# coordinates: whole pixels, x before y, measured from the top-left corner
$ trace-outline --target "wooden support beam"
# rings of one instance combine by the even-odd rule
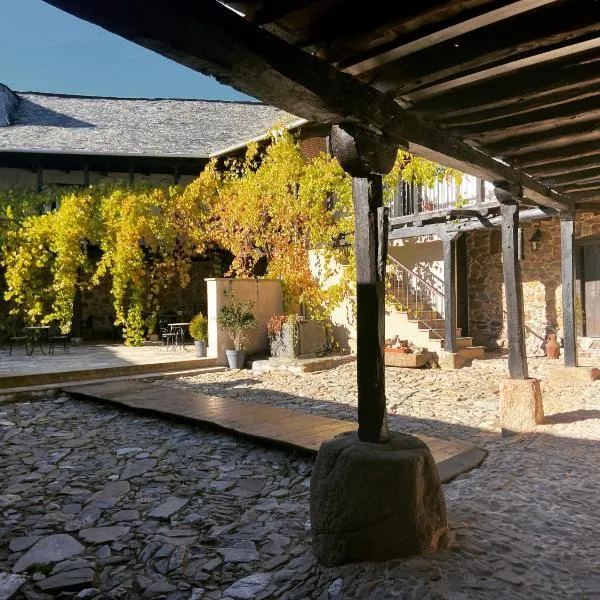
[[[357,128],[347,126],[331,128],[331,151],[346,172],[352,175],[352,189],[354,210],[357,299],[357,370],[359,440],[370,442],[385,442],[389,436],[386,413],[384,344],[385,332],[385,284],[389,225],[388,208],[383,206],[383,183],[381,174],[391,170],[397,154],[395,147],[383,144],[380,140]]]
[[[379,209],[383,209],[383,191],[381,175],[372,175],[364,178],[353,177],[353,199],[355,214],[355,232],[357,295],[357,362],[359,439],[363,441],[378,442],[387,436],[385,421],[386,417],[384,347],[385,333],[385,266],[381,267],[381,262],[387,251],[387,239],[382,247],[386,214]]]
[[[215,0],[193,3],[182,0],[172,0],[167,7],[162,0],[104,0],[100,2],[82,2],[78,0],[45,0],[49,3],[201,72],[214,76],[221,82],[308,120],[329,123],[351,122],[360,125],[371,132],[421,155],[490,181],[504,181],[525,188],[525,194],[539,205],[568,210],[572,204],[569,199],[519,171],[498,161],[401,107],[394,99],[338,70],[325,61],[296,48],[236,14]]]
[[[597,66],[598,50],[593,49],[582,54],[577,54],[546,65],[535,65],[499,76],[492,80],[485,80],[470,86],[449,90],[445,93],[419,103],[418,110],[421,115],[434,117],[444,124],[452,122],[455,118],[464,116],[468,119],[476,119],[481,113],[484,118],[498,108],[506,107],[510,110],[521,110],[521,103],[526,108],[541,98],[551,98],[555,94],[592,85],[599,79]]]
[[[389,235],[389,239],[391,240],[434,235],[441,238],[446,232],[450,233],[457,232],[467,232],[498,227],[502,225],[502,216],[495,216],[493,217],[482,217],[478,220],[472,220],[455,223],[440,223],[426,224],[422,226],[409,226],[392,228]],[[532,208],[519,211],[519,221],[523,222],[539,220],[552,218],[557,213],[549,209]],[[596,209],[600,211],[600,205]],[[394,219],[391,220],[393,226]]]
[[[575,229],[575,211],[560,214],[561,246],[562,284],[563,330],[564,363],[566,367],[576,367],[578,363],[577,348],[577,335],[575,301],[575,256],[574,251]]]
[[[426,35],[417,37],[411,41],[346,67],[343,70],[354,75],[360,74],[399,59],[429,48],[437,44],[450,40],[476,30],[499,22],[508,18],[512,18],[521,13],[534,9],[557,0],[519,0],[506,6],[498,8],[459,22]]]
[[[497,193],[498,200],[503,203],[501,207],[502,221],[502,256],[507,317],[508,357],[508,365],[510,377],[514,379],[528,379],[528,367],[525,346],[525,339],[522,288],[520,266],[518,259],[518,242],[519,206],[517,201],[510,203],[506,201],[506,195]]]
[[[530,167],[538,165],[543,165],[565,160],[586,157],[598,153],[598,140],[579,142],[578,143],[566,144],[556,147],[545,149],[532,150],[526,154],[519,155],[518,160],[519,164],[526,170]]]
[[[457,353],[456,328],[456,235],[446,234],[442,236],[444,271],[444,316],[445,326],[444,349],[446,352]]]

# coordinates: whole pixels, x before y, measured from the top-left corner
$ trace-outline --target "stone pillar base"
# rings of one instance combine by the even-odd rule
[[[553,380],[583,382],[594,381],[600,379],[600,369],[589,367],[559,367],[553,370],[551,381]]]
[[[537,424],[543,423],[544,417],[540,384],[539,380],[532,378],[527,379],[505,379],[500,386],[500,422],[503,435],[511,435],[533,431]]]
[[[383,561],[436,549],[447,530],[445,503],[437,470],[429,448],[419,439],[409,435],[392,432],[389,442],[378,444],[359,441],[356,432],[350,432],[338,436],[322,445],[312,471],[310,504],[314,554],[318,561],[328,567],[363,561]]]
[[[438,363],[441,369],[450,370],[455,369],[459,369],[465,366],[466,362],[463,356],[459,353],[452,353],[443,351],[438,353]]]

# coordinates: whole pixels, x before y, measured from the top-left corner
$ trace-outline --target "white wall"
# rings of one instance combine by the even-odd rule
[[[230,304],[230,300],[224,295],[224,290],[233,290],[240,301],[246,301],[250,300],[254,302],[253,312],[258,322],[258,326],[253,330],[249,332],[249,339],[246,349],[247,354],[254,354],[268,351],[268,342],[266,325],[273,314],[282,314],[283,310],[281,284],[279,280],[256,279],[206,278],[207,288],[208,346],[208,356],[217,358],[218,364],[227,364],[225,349],[234,348],[229,337],[217,322],[217,316],[222,306]]]

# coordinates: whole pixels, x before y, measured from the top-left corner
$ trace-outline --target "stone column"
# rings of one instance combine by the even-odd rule
[[[322,445],[313,468],[311,483],[311,520],[315,555],[323,565],[332,566],[354,562],[391,559],[435,548],[446,527],[445,505],[436,467],[429,448],[416,437],[388,431],[386,420],[384,353],[384,303],[388,228],[387,209],[383,207],[382,174],[390,171],[396,156],[396,147],[387,145],[371,135],[352,126],[347,125],[331,129],[331,148],[334,155],[353,178],[353,201],[355,213],[355,245],[357,268],[357,341],[358,432],[339,436]]]

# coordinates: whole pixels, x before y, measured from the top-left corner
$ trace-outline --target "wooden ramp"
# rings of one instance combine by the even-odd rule
[[[249,437],[316,454],[322,443],[338,434],[358,429],[356,423],[313,415],[293,410],[228,398],[205,395],[197,392],[161,387],[137,381],[116,381],[73,386],[65,390],[71,396],[111,403],[144,412],[210,425],[226,431],[233,432]],[[471,470],[481,464],[488,452],[466,443],[417,435],[431,448],[442,482],[449,481],[461,473]]]

